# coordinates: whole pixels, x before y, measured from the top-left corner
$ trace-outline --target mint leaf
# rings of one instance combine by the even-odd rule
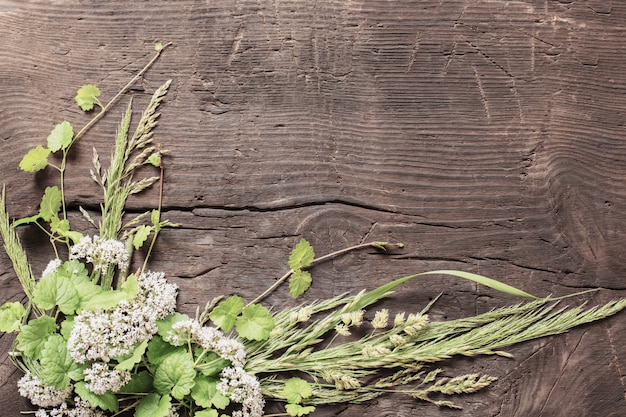
[[[209,317],[215,325],[225,332],[230,331],[236,323],[238,315],[242,312],[244,305],[242,298],[238,296],[234,295],[222,301],[213,309],[209,315]]]
[[[255,340],[259,341],[268,339],[271,331],[275,326],[275,322],[273,317],[265,307],[259,304],[254,304],[244,308],[240,317],[237,318],[236,323],[236,329],[240,336],[250,340]]]
[[[286,412],[291,416],[296,417],[298,417],[306,415],[316,410],[314,406],[304,406],[297,404],[286,404],[285,407]]]
[[[62,149],[64,150],[68,148],[71,144],[74,133],[71,124],[65,120],[55,126],[47,138],[47,142],[48,148],[53,153],[58,151]]]
[[[137,250],[142,247],[145,242],[153,229],[153,227],[146,225],[142,225],[137,228],[133,237],[133,245],[136,251]]]
[[[303,237],[295,247],[292,252],[289,259],[288,264],[292,270],[296,270],[304,268],[311,265],[314,259],[315,255],[314,251],[312,247]]]
[[[28,152],[22,159],[19,164],[19,168],[27,172],[33,172],[41,170],[47,167],[48,163],[48,157],[50,153],[50,150],[39,145],[38,146],[28,151]]]
[[[50,221],[53,217],[57,217],[57,215],[61,208],[62,202],[62,198],[60,190],[56,185],[51,187],[46,187],[42,200],[40,204],[40,209],[39,214],[42,219],[46,221]]]
[[[212,399],[217,392],[216,386],[217,384],[217,380],[201,375],[196,378],[196,382],[194,386],[191,391],[191,395],[197,405],[204,408],[210,408],[213,404]]]
[[[170,354],[165,358],[157,368],[154,375],[154,388],[161,394],[170,394],[175,398],[180,400],[190,393],[195,383],[196,372],[194,368],[194,362],[188,352],[183,351]]]
[[[57,305],[59,310],[65,314],[73,314],[80,305],[80,299],[77,290],[71,281],[65,277],[61,276],[58,273],[48,274],[36,283],[33,293],[33,302],[39,307],[44,310],[48,310],[53,309]]]
[[[100,94],[100,91],[98,87],[94,85],[84,85],[77,91],[77,95],[75,97],[75,101],[80,108],[84,111],[88,111],[92,110],[95,104],[100,104],[97,98]]]
[[[59,334],[52,334],[47,340],[41,353],[41,375],[45,382],[56,389],[61,390],[70,385],[70,378],[69,373],[80,367],[80,364],[75,363],[68,350],[66,340]]]
[[[296,298],[304,293],[311,286],[312,280],[312,275],[307,271],[303,271],[297,268],[291,276],[289,280],[289,286],[290,292],[293,298]]]
[[[298,377],[294,377],[289,379],[285,382],[283,390],[283,394],[287,400],[287,402],[293,404],[297,404],[301,403],[303,399],[310,397],[312,394],[312,388],[310,384],[306,381]]]
[[[84,382],[78,382],[74,388],[75,392],[79,395],[81,399],[88,402],[92,407],[97,408],[115,413],[119,410],[119,403],[116,395],[110,392],[107,392],[101,395],[95,394],[89,390]]]
[[[16,338],[17,342],[17,348],[27,356],[34,360],[41,358],[41,353],[49,336],[56,332],[57,326],[54,318],[47,316],[42,316],[40,317],[29,321],[27,325],[23,326]]]
[[[165,417],[169,415],[171,404],[171,399],[170,395],[164,395],[162,396],[156,393],[151,393],[144,398],[138,405],[135,411],[134,417]]]
[[[20,329],[22,320],[26,314],[25,308],[21,303],[17,302],[7,302],[0,307],[0,331],[9,333],[16,331]]]

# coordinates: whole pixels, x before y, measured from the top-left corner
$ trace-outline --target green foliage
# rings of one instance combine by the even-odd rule
[[[48,274],[37,283],[34,290],[34,297],[33,301],[37,306],[43,310],[50,310],[58,306],[59,310],[65,314],[74,314],[80,303],[80,297],[73,283],[64,277],[55,273],[53,274]]]
[[[208,408],[214,407],[218,409],[225,409],[230,403],[229,399],[217,391],[216,385],[217,387],[218,380],[214,378],[208,377],[200,374],[196,379],[196,383],[191,391],[191,396],[199,407]]]
[[[133,237],[133,245],[136,251],[137,250],[142,247],[145,242],[153,230],[153,226],[146,225],[142,225],[137,228]]]
[[[296,377],[289,378],[291,379],[286,380],[284,385],[283,394],[286,399],[288,403],[295,404],[301,403],[303,399],[309,398],[312,394],[312,388],[310,384],[306,381],[300,378]]]
[[[315,411],[315,407],[313,406],[303,406],[299,404],[296,404],[290,403],[285,405],[285,409],[287,413],[291,416],[296,416],[298,417],[306,415]]]
[[[168,416],[171,405],[171,399],[170,395],[160,395],[157,393],[151,393],[142,399],[135,411],[134,417],[164,417]]]
[[[220,302],[212,311],[209,315],[209,317],[217,327],[226,332],[230,331],[235,325],[237,321],[237,317],[240,315],[244,308],[244,304],[242,298],[236,295],[233,295]]]
[[[49,336],[56,332],[57,326],[55,319],[48,316],[43,316],[29,321],[27,325],[22,326],[20,333],[16,336],[17,348],[26,356],[36,360],[40,359],[42,351]]]
[[[297,298],[305,292],[310,288],[312,282],[312,278],[311,274],[307,271],[295,270],[291,276],[289,282],[289,289],[291,294],[293,298]]]
[[[74,99],[77,105],[84,111],[89,111],[93,109],[96,104],[100,105],[100,101],[96,98],[100,96],[100,91],[98,87],[94,85],[88,84],[89,85],[84,85],[78,90],[76,95]]]
[[[109,392],[99,395],[92,392],[87,388],[85,382],[78,382],[74,388],[75,392],[79,395],[81,399],[88,402],[92,407],[96,407],[106,411],[110,411],[116,414],[119,410],[119,403],[118,399],[115,394]]]
[[[50,150],[39,145],[29,151],[22,159],[19,164],[19,168],[24,171],[29,172],[34,172],[39,171],[47,167],[48,163],[48,158],[51,152]]]
[[[190,393],[195,383],[196,373],[194,366],[194,362],[188,352],[176,352],[167,356],[158,366],[155,372],[153,384],[156,390],[161,394],[169,394],[173,397],[180,400]]]
[[[236,330],[240,336],[250,340],[264,340],[269,338],[271,332],[275,326],[275,322],[273,317],[265,307],[259,304],[254,304],[245,307],[240,315],[236,320]]]
[[[147,370],[143,370],[133,374],[130,381],[120,389],[119,393],[127,393],[131,394],[146,393],[153,391],[153,377]]]
[[[0,307],[0,331],[9,333],[10,332],[18,331],[20,329],[22,321],[26,315],[26,311],[24,307],[21,303],[17,302],[7,302]]]
[[[53,153],[60,150],[64,150],[68,149],[71,144],[74,135],[73,128],[68,121],[64,121],[58,124],[57,124],[48,137],[47,140],[48,149]]]
[[[291,269],[295,271],[300,269],[305,268],[311,265],[314,259],[315,255],[313,248],[307,240],[301,239],[297,245],[296,245],[291,254],[288,263]]]
[[[144,340],[144,341],[138,344],[133,350],[131,354],[124,358],[118,358],[118,363],[113,369],[120,370],[124,370],[129,371],[133,369],[137,364],[141,362],[146,351],[148,344],[148,340]]]
[[[43,348],[40,361],[42,368],[41,374],[45,382],[56,389],[61,390],[70,385],[70,374],[76,377],[82,374],[80,365],[74,362],[67,348],[66,341],[60,334],[52,334],[47,339]]]

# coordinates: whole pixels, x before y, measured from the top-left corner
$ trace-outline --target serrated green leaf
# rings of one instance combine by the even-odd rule
[[[119,410],[119,402],[115,394],[109,392],[99,395],[92,392],[87,388],[85,382],[79,382],[75,384],[74,389],[81,399],[88,402],[92,407],[101,409],[105,411],[110,411],[116,414]]]
[[[215,376],[219,374],[225,367],[230,366],[231,362],[227,360],[220,357],[217,353],[213,352],[205,353],[197,367],[202,374],[206,376]]]
[[[244,308],[240,317],[237,318],[236,323],[236,329],[240,336],[250,340],[265,340],[269,338],[271,330],[275,327],[275,322],[273,317],[265,307],[259,304],[254,304]]]
[[[177,352],[167,356],[156,369],[154,376],[153,384],[156,390],[161,394],[170,394],[175,398],[180,400],[190,393],[195,383],[196,373],[194,366],[194,362],[188,352]]]
[[[33,294],[33,301],[37,306],[43,310],[49,310],[58,306],[59,310],[65,314],[73,314],[80,305],[80,298],[76,289],[72,281],[63,276],[61,276],[57,273],[51,273],[43,277],[35,286]]]
[[[69,339],[74,326],[74,322],[75,316],[66,316],[65,320],[62,321],[60,325],[60,334],[67,340]]]
[[[212,400],[213,397],[217,392],[216,386],[218,381],[213,378],[210,378],[202,375],[196,376],[196,382],[194,386],[191,391],[191,395],[197,405],[204,408],[208,408],[213,405]]]
[[[288,403],[297,404],[301,403],[303,399],[308,398],[312,395],[312,388],[310,384],[306,381],[302,379],[297,377],[293,377],[285,381],[283,390],[283,394],[287,400]]]
[[[307,271],[303,271],[299,269],[294,271],[289,280],[289,289],[291,294],[294,299],[301,295],[310,288],[312,282],[312,278],[311,274]]]
[[[151,393],[141,400],[135,411],[134,417],[165,417],[169,415],[171,404],[171,399],[170,395],[164,395],[162,396],[156,393]]]
[[[37,361],[41,357],[41,353],[49,336],[57,331],[57,326],[54,318],[47,316],[42,316],[40,317],[29,321],[28,324],[22,327],[21,331],[16,338],[18,344],[17,348],[27,356]]]
[[[147,225],[142,225],[137,228],[133,237],[133,245],[136,251],[137,250],[142,247],[145,242],[148,238],[154,227]]]
[[[296,417],[298,417],[306,415],[316,410],[314,406],[304,406],[297,404],[286,404],[285,407],[286,412],[291,416]]]
[[[154,228],[158,231],[160,228],[160,217],[161,215],[160,210],[155,210],[157,209],[151,211],[151,221]]]
[[[56,216],[50,220],[50,230],[53,234],[70,239],[74,244],[78,242],[83,236],[80,232],[72,231],[70,229],[70,225],[69,220],[65,219],[61,220]]]
[[[84,85],[77,91],[77,95],[75,97],[75,101],[80,108],[84,111],[88,111],[92,110],[95,104],[99,103],[97,98],[100,94],[100,91],[98,87],[94,85]]]
[[[59,334],[51,334],[48,338],[41,353],[41,357],[40,362],[42,367],[41,376],[47,385],[54,387],[56,389],[61,390],[69,386],[71,381],[69,374],[82,366],[74,362],[67,348],[67,341]]]
[[[42,219],[46,221],[50,221],[53,217],[57,217],[62,205],[62,196],[60,191],[57,186],[46,187],[46,188],[40,204],[40,209],[39,214]]]
[[[26,311],[23,305],[19,302],[7,302],[0,307],[0,331],[10,333],[19,330],[21,326],[21,323],[26,314]]]
[[[244,308],[244,304],[242,298],[236,295],[233,295],[222,301],[213,309],[209,315],[209,317],[217,327],[226,332],[230,331],[236,323],[237,318]]]
[[[129,393],[133,394],[146,393],[153,391],[153,377],[149,372],[144,370],[138,373],[132,374],[130,381],[119,390],[120,393]]]
[[[75,284],[86,281],[90,281],[89,272],[86,267],[83,263],[77,260],[72,260],[61,263],[57,270],[57,275],[65,277],[71,280]]]
[[[56,152],[62,149],[65,150],[71,145],[74,133],[73,128],[69,122],[66,120],[55,126],[47,138],[47,142],[48,148],[51,152]]]
[[[165,358],[171,354],[179,352],[184,352],[186,348],[174,346],[169,343],[165,341],[159,336],[154,336],[148,343],[148,350],[146,356],[150,364],[156,366],[160,365]]]
[[[311,265],[315,257],[314,249],[309,242],[302,238],[293,250],[290,256],[288,263],[292,270],[296,270],[304,268]]]
[[[48,157],[50,153],[50,150],[40,145],[38,146],[28,151],[28,152],[22,159],[19,164],[19,168],[24,171],[29,172],[35,172],[43,169],[47,167],[48,163]]]
[[[143,358],[143,356],[146,351],[148,344],[148,340],[145,340],[141,343],[137,344],[130,355],[122,360],[116,365],[115,365],[114,369],[122,371],[129,371],[133,369],[135,365],[139,363]]]

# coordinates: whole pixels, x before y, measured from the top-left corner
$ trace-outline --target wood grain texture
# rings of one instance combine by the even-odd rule
[[[311,299],[374,287],[392,278],[436,268],[455,268],[491,276],[539,295],[565,294],[597,286],[608,288],[592,298],[598,302],[626,294],[623,271],[626,240],[626,141],[626,56],[623,51],[626,4],[620,0],[500,1],[224,1],[0,1],[0,156],[0,178],[7,188],[9,212],[16,218],[34,214],[45,186],[55,181],[54,172],[34,176],[18,172],[17,164],[28,149],[44,142],[52,126],[66,118],[77,127],[89,119],[70,102],[78,85],[96,83],[108,99],[149,59],[155,40],[175,43],[133,90],[136,103],[145,104],[153,91],[169,77],[174,83],[163,107],[156,139],[168,149],[164,217],[182,225],[163,233],[151,265],[180,285],[180,308],[188,313],[217,294],[234,291],[251,300],[284,272],[289,251],[302,235],[322,254],[369,239],[405,242],[405,250],[385,256],[367,250],[315,267]],[[345,405],[320,409],[314,416],[626,416],[626,326],[623,315],[565,334],[510,349],[517,359],[489,358],[450,361],[451,368],[485,372],[501,378],[490,390],[462,398],[463,411],[442,410],[394,394],[358,407]],[[385,302],[393,309],[418,310],[438,293],[444,294],[431,313],[437,319],[463,317],[515,301],[451,278],[428,278]],[[99,201],[98,189],[87,180],[92,145],[105,157],[125,103],[120,103],[75,149],[67,186],[76,226],[87,228],[76,216],[78,205],[96,211]],[[13,338],[0,336],[0,411],[9,417],[29,408],[14,388],[19,375],[7,356]],[[0,256],[0,300],[18,300],[23,296],[5,255]],[[27,250],[46,255],[48,245],[35,230],[23,229]],[[154,208],[158,194],[153,190],[131,201],[129,211]],[[284,287],[265,301],[278,308],[294,304]],[[32,258],[35,272],[44,269],[47,257]]]

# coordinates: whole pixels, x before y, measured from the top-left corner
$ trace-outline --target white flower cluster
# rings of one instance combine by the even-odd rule
[[[42,273],[42,277],[43,277],[51,273],[52,273],[56,272],[58,268],[62,263],[61,259],[57,258],[56,258],[52,260],[51,260],[46,267]]]
[[[197,344],[207,351],[213,351],[223,358],[231,362],[232,366],[237,367],[243,367],[245,364],[246,355],[244,347],[241,343],[234,339],[226,337],[221,331],[213,327],[207,326],[203,326],[196,320],[192,319],[178,322],[173,325],[167,341],[176,345],[180,345],[184,343],[188,340]]]
[[[227,396],[233,401],[242,404],[241,410],[236,410],[230,415],[233,417],[260,417],[264,415],[263,410],[265,403],[264,399],[262,395],[260,383],[256,377],[248,373],[241,367],[227,367],[222,370],[220,382],[217,384],[216,388],[222,395]]]
[[[71,259],[84,259],[93,265],[95,270],[100,271],[104,271],[112,264],[116,265],[123,270],[128,266],[129,256],[124,243],[113,239],[100,239],[98,235],[92,237],[86,236],[80,239],[79,242],[72,246],[69,257]]]
[[[127,383],[128,383],[132,375],[127,371],[119,371],[114,369],[110,369],[108,365],[104,363],[94,363],[91,367],[84,370],[83,373],[87,388],[95,394],[102,395],[109,391],[115,393]]]
[[[78,363],[85,363],[86,360],[108,362],[113,358],[130,353],[136,343],[140,343],[151,338],[158,331],[156,321],[164,318],[175,310],[176,304],[177,286],[166,282],[163,273],[146,272],[138,277],[140,292],[131,302],[125,301],[120,302],[115,308],[105,311],[84,311],[75,317],[74,324],[68,343],[68,349],[73,359]]]
[[[70,386],[63,390],[58,390],[52,387],[46,385],[38,378],[30,372],[27,372],[17,383],[20,395],[30,400],[35,405],[42,407],[54,407],[63,404],[67,398],[71,395],[73,388]]]
[[[61,404],[61,406],[48,411],[44,409],[40,409],[35,412],[35,417],[107,417],[104,413],[91,407],[88,402],[81,400],[80,397],[74,397],[74,405],[69,406],[65,403]]]

